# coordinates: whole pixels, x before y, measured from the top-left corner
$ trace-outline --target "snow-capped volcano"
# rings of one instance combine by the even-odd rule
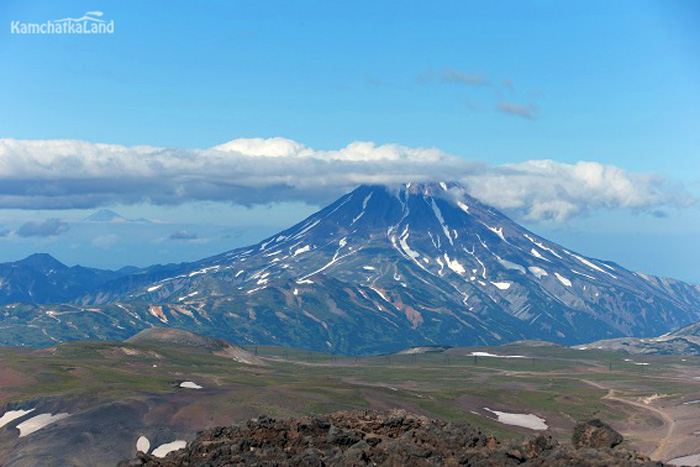
[[[700,317],[700,292],[696,286],[631,272],[616,264],[583,256],[540,237],[466,194],[462,186],[450,183],[420,184],[393,186],[361,186],[300,223],[253,246],[232,251],[172,270],[144,273],[119,280],[81,298],[80,303],[133,302],[159,304],[159,312],[152,315],[164,324],[213,327],[214,334],[224,337],[348,352],[391,350],[419,344],[496,344],[519,339],[541,339],[571,344],[627,335],[654,336],[694,321]]]

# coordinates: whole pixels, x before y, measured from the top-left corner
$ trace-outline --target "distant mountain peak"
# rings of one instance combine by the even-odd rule
[[[105,208],[97,211],[84,219],[84,221],[93,222],[103,222],[126,223],[135,223],[150,224],[151,221],[143,217],[136,219],[132,219],[126,218],[122,216],[118,213],[110,209]]]
[[[98,222],[113,222],[126,221],[128,220],[116,212],[110,209],[101,209],[96,212],[92,214],[84,219],[85,221]]]
[[[35,253],[17,262],[41,271],[67,269],[68,267],[47,253]]]
[[[78,265],[68,266],[47,253],[35,253],[23,259],[4,263],[0,263],[0,304],[17,302],[30,303],[64,303],[79,295],[91,290],[98,285],[127,274],[136,272],[137,268],[128,268],[121,272],[82,267]]]

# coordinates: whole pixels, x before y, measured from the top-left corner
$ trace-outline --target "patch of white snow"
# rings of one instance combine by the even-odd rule
[[[490,226],[486,224],[484,224],[487,228],[501,238],[501,240],[507,243],[507,241],[503,233],[503,228],[501,227],[497,227],[495,228]]]
[[[538,431],[547,430],[548,428],[546,420],[533,414],[509,413],[490,409],[486,407],[484,409],[496,415],[499,422],[505,424],[527,428]]]
[[[172,442],[163,444],[153,450],[152,455],[159,458],[163,458],[171,452],[179,450],[185,448],[187,445],[186,441],[182,440],[177,440]]]
[[[548,273],[543,269],[535,266],[531,266],[527,268],[529,269],[528,270],[539,279],[543,277],[548,275]]]
[[[484,357],[501,358],[527,358],[526,356],[520,355],[500,355],[482,351],[473,351],[475,352],[471,352],[468,356]]]
[[[195,389],[202,389],[202,386],[201,386],[197,384],[192,381],[182,381],[179,386],[180,388]]]
[[[136,448],[137,452],[141,452],[145,454],[149,453],[150,447],[150,442],[147,437],[143,436],[140,436],[137,441],[136,444]]]
[[[549,248],[542,244],[542,243],[538,242],[528,235],[527,234],[523,234],[525,237],[538,247],[551,253],[558,258],[563,259],[562,256],[555,252],[553,249]]]
[[[304,247],[296,249],[294,253],[293,252],[293,256],[296,256],[303,253],[310,251],[311,247],[308,245],[304,246]]]
[[[440,210],[435,201],[431,197],[431,206],[435,215],[441,226],[444,233],[451,245],[453,244],[453,240],[450,234],[449,228],[447,226]]]
[[[572,287],[572,285],[571,281],[567,278],[563,276],[562,276],[558,273],[556,272],[554,273],[557,279],[564,285],[568,287]]]
[[[498,255],[495,255],[497,260],[501,265],[510,270],[516,270],[524,274],[526,273],[525,268],[522,266],[518,264],[504,259],[499,257]]]
[[[551,262],[551,261],[543,256],[537,249],[533,248],[532,248],[530,252],[533,256],[539,259],[546,261]]]
[[[20,432],[19,437],[23,437],[33,433],[41,429],[62,419],[66,418],[71,414],[65,413],[58,413],[54,415],[48,413],[37,415],[17,425],[17,428]]]
[[[444,258],[447,265],[450,269],[459,274],[464,274],[466,271],[464,267],[456,260],[451,260],[447,254],[444,254]]]
[[[34,408],[27,410],[17,409],[19,410],[10,410],[4,413],[0,419],[0,428],[1,428],[15,420],[24,416],[25,415],[30,413],[36,409]]]

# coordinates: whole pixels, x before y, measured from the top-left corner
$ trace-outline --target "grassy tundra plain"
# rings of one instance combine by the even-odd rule
[[[244,364],[211,353],[211,349],[163,343],[73,342],[42,349],[0,348],[0,402],[6,411],[35,409],[31,414],[0,427],[0,456],[8,460],[6,465],[63,465],[110,465],[135,453],[137,438],[145,435],[153,447],[177,440],[189,441],[203,428],[240,423],[262,414],[284,417],[351,409],[401,409],[433,418],[467,422],[505,439],[536,433],[530,428],[500,423],[493,411],[535,415],[545,420],[549,433],[561,440],[568,438],[576,421],[601,417],[624,435],[629,446],[655,458],[666,460],[700,451],[700,440],[691,427],[700,414],[700,357],[661,356],[629,357],[621,354],[528,344],[497,347],[453,348],[443,351],[414,354],[349,357],[276,347],[250,346],[246,349],[258,358],[259,365]],[[29,435],[19,437],[18,423],[40,413],[65,413],[70,415]],[[180,388],[183,381],[192,381],[202,389]],[[74,450],[58,449],[70,442]]]

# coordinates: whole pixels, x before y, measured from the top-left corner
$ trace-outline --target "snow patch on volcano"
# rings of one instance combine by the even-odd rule
[[[530,252],[532,255],[533,256],[539,259],[549,262],[551,262],[551,261],[542,255],[537,249],[533,248],[532,248]]]
[[[484,223],[483,225],[498,236],[501,240],[507,243],[507,241],[504,235],[502,227],[491,227],[488,225]]]
[[[319,224],[320,220],[315,220],[315,221],[308,224],[301,230],[296,234],[290,238],[290,240],[294,240],[299,238],[317,225]]]
[[[529,268],[528,266],[528,270],[539,279],[543,277],[548,275],[548,273],[543,269],[539,267],[534,266],[530,266]]]
[[[368,203],[371,198],[373,194],[373,193],[368,194],[363,201],[362,206],[362,210],[359,215],[352,219],[351,225],[354,224],[365,214]]]
[[[495,255],[497,259],[497,260],[501,265],[510,270],[516,270],[524,274],[526,273],[525,268],[522,266],[518,264],[501,258],[497,255]]]
[[[617,277],[611,273],[601,268],[595,264],[588,260],[578,255],[574,254],[570,252],[567,252],[568,254],[581,262],[590,268],[591,268],[598,271],[608,275],[615,279],[617,279]]]
[[[446,263],[449,268],[460,275],[465,273],[466,271],[464,267],[456,260],[451,260],[447,254],[444,254],[444,258]]]
[[[444,233],[451,245],[453,245],[453,240],[450,233],[449,229],[446,224],[441,211],[433,199],[431,197],[431,206],[435,215],[441,226]]]
[[[298,255],[303,253],[308,252],[312,249],[311,248],[309,245],[306,245],[306,246],[296,249],[293,254],[294,257]]]
[[[543,244],[540,242],[538,242],[530,236],[526,234],[523,234],[526,238],[541,249],[549,252],[555,256],[560,259],[563,259],[562,256],[557,253],[552,249],[547,247]]]
[[[572,282],[567,278],[563,276],[556,272],[554,273],[557,279],[564,285],[568,287],[572,287]]]

